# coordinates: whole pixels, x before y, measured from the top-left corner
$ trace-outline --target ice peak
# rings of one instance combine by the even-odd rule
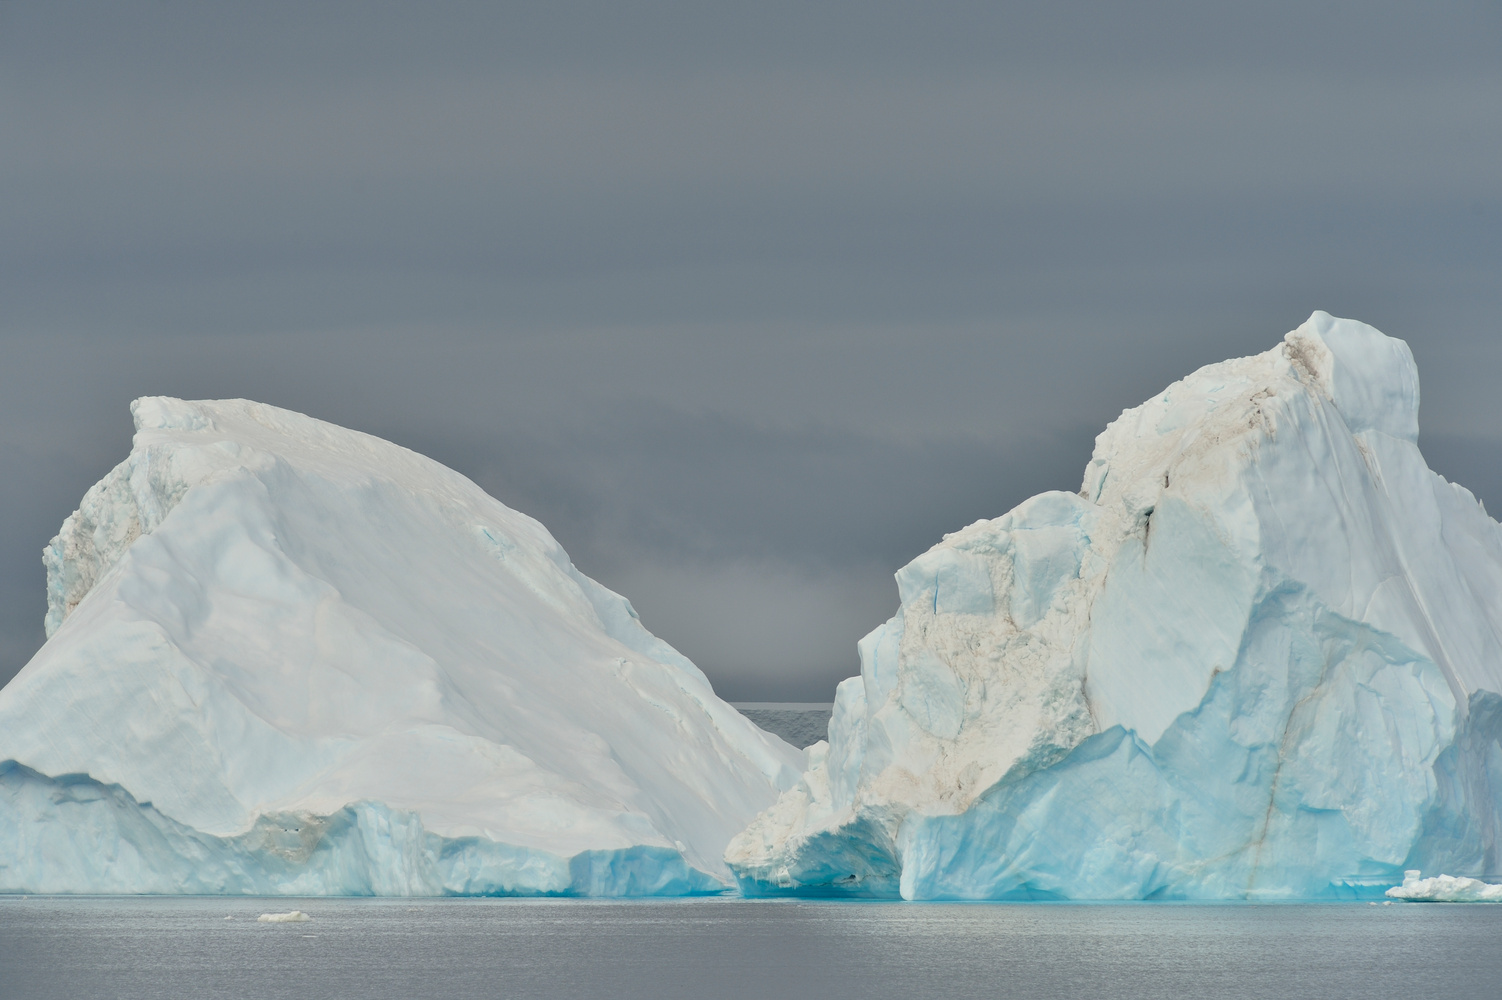
[[[1331,400],[1353,434],[1371,430],[1416,443],[1418,439],[1419,380],[1411,351],[1404,341],[1386,336],[1369,325],[1316,311],[1306,322],[1286,335],[1283,348],[1289,361]]]
[[[213,429],[213,422],[201,404],[164,396],[145,396],[132,401],[129,408],[137,431],[158,430],[204,431]]]
[[[351,487],[378,480],[442,497],[453,506],[465,505],[479,489],[456,472],[396,444],[289,410],[245,399],[189,401],[165,396],[146,396],[129,404],[136,430],[131,453],[89,491],[43,552],[48,578],[48,608],[44,625],[49,638],[138,537],[154,532],[190,489],[225,476],[282,463],[309,463]],[[512,529],[543,537],[547,533],[530,518],[508,510]],[[544,544],[557,548],[549,537]]]
[[[1376,432],[1415,444],[1418,437],[1419,384],[1415,364],[1407,344],[1358,321],[1340,319],[1318,310],[1275,347],[1261,354],[1208,365],[1175,383],[1147,402],[1126,410],[1099,435],[1080,493],[1098,505],[1118,501],[1137,513],[1151,508],[1158,493],[1182,473],[1220,464],[1240,445],[1254,446],[1263,436],[1275,437],[1283,407],[1278,404],[1308,392],[1331,403],[1352,435]]]

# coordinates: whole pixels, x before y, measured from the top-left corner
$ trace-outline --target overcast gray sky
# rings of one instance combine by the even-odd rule
[[[129,451],[128,401],[141,394],[255,398],[384,436],[444,461],[551,528],[582,570],[632,598],[649,627],[684,650],[734,700],[824,700],[857,666],[855,640],[896,610],[892,572],[945,533],[1048,488],[1076,489],[1095,434],[1115,415],[1204,363],[1264,350],[1316,308],[1367,321],[1411,344],[1423,376],[1422,446],[1433,467],[1502,507],[1502,5],[1491,3],[491,3],[42,3],[0,2],[0,633],[0,682],[40,647],[45,596],[39,552],[88,487]]]

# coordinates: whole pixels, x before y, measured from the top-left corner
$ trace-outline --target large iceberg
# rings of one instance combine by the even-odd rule
[[[0,694],[0,892],[348,894],[677,894],[720,890],[733,883],[721,857],[728,839],[797,779],[805,758],[719,701],[701,671],[642,626],[628,601],[581,574],[541,524],[500,504],[458,473],[388,442],[255,402],[143,398],[132,405],[137,431],[131,455],[90,491],[47,549],[49,641]]]
[[[1048,492],[951,535],[897,573],[901,610],[860,642],[861,674],[840,684],[827,744],[815,744],[804,779],[732,841],[726,855],[747,893],[855,894],[912,898],[1310,898],[1377,896],[1410,869],[1496,873],[1502,786],[1502,530],[1470,493],[1429,471],[1418,449],[1419,382],[1408,346],[1360,323],[1316,313],[1268,353],[1205,367],[1115,421],[1100,435],[1080,493]]]

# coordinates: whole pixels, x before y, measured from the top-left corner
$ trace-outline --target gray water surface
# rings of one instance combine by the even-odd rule
[[[781,737],[799,748],[810,746],[829,736],[829,716],[834,715],[834,704],[812,703],[808,701],[736,701],[733,708],[771,734]]]
[[[820,740],[826,739],[833,706],[781,706],[764,704],[756,707],[738,707],[741,712],[760,728],[777,736],[799,748],[805,748]]]
[[[798,998],[973,997],[1082,998],[1255,998],[1502,997],[1502,905],[937,904],[829,902],[716,898],[666,901],[245,899],[215,898],[0,898],[0,997],[6,998],[482,998]],[[296,908],[314,916],[309,924],[259,924],[257,914]]]

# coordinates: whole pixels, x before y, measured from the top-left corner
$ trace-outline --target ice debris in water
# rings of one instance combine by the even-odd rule
[[[131,404],[137,430],[129,457],[90,490],[47,548],[47,643],[0,693],[0,892],[415,895],[494,894],[643,895],[724,891],[732,882],[721,856],[729,839],[799,777],[804,753],[759,730],[718,697],[696,666],[644,628],[628,601],[580,572],[542,524],[499,503],[462,475],[397,445],[299,414],[243,400],[193,402],[150,396]]]
[[[284,913],[263,913],[256,919],[262,923],[298,923],[312,921],[312,917],[299,909]]]
[[[1386,895],[1398,899],[1410,901],[1445,902],[1502,902],[1502,884],[1495,884],[1468,877],[1454,877],[1443,874],[1425,879],[1420,870],[1406,870],[1402,884],[1388,889]]]
[[[1502,734],[1502,530],[1469,492],[1429,471],[1418,447],[1419,380],[1408,346],[1363,324],[1317,312],[1267,353],[1204,367],[1118,418],[1098,438],[1079,493],[1050,492],[951,534],[897,573],[900,609],[859,644],[861,675],[839,684],[827,742],[813,745],[804,779],[732,841],[725,856],[746,892],[932,898],[1375,898],[1407,868],[1483,871],[1500,855]]]

